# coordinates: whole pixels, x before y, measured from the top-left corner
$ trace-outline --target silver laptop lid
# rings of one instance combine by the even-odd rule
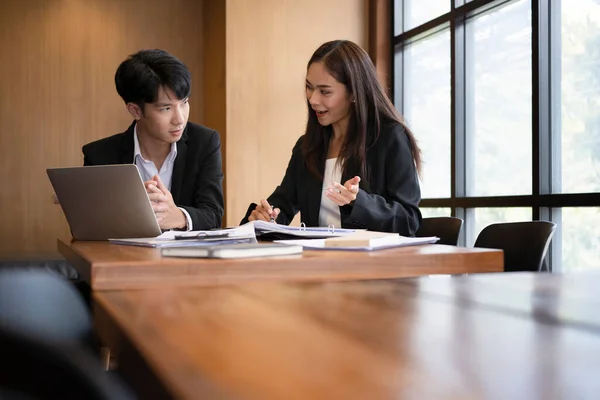
[[[128,238],[151,237],[158,236],[161,232],[141,177],[138,170],[134,164],[91,166],[47,169],[47,173],[71,229],[73,237],[77,240],[106,240],[110,238]]]

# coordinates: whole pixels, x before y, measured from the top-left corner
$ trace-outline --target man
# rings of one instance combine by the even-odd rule
[[[161,229],[202,230],[220,227],[223,214],[222,169],[219,134],[211,129],[188,121],[190,106],[188,101],[191,91],[191,78],[189,70],[179,59],[162,50],[142,50],[132,55],[118,67],[115,77],[116,88],[134,121],[125,132],[87,144],[83,147],[84,165],[100,165],[134,163],[140,172]]]

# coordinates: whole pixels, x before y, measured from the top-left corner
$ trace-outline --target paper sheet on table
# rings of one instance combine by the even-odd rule
[[[150,247],[181,247],[225,244],[242,243],[256,243],[256,238],[255,231],[252,224],[245,224],[238,227],[205,231],[189,231],[185,232],[179,231],[167,231],[156,237],[148,238],[109,239],[109,243],[116,244]],[[174,236],[189,237],[196,237],[199,233],[207,235],[201,240],[185,239],[187,240],[176,240]],[[215,240],[208,240],[212,235],[216,236],[227,232],[227,238],[215,238]]]
[[[307,239],[285,240],[277,240],[276,243],[291,244],[300,244],[306,249],[329,250],[358,251],[370,251],[390,248],[411,246],[427,244],[431,244],[436,242],[440,239],[437,237],[404,237],[399,235],[396,241],[390,242],[389,240],[385,245],[377,246],[340,247],[327,247],[325,244],[325,239]]]

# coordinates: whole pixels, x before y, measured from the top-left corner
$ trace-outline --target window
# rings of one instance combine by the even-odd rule
[[[559,236],[563,239],[558,242],[561,261],[563,269],[570,270],[583,270],[599,267],[598,258],[600,254],[600,236],[598,232],[600,225],[600,207],[570,207],[557,210],[555,214],[555,221],[559,223],[560,227]]]
[[[418,135],[419,146],[423,154],[423,179],[421,183],[422,197],[450,197],[450,153],[451,149],[450,144],[451,135],[450,126],[450,32],[446,30],[416,43],[407,46],[404,51],[404,80],[403,84],[404,92],[403,113],[411,130]]]
[[[450,11],[450,0],[410,0],[400,1],[396,0],[395,13],[395,34],[398,35],[404,31],[409,30],[441,15]]]
[[[467,150],[467,195],[478,196],[531,194],[532,185],[531,174],[532,117],[531,72],[531,22],[529,1],[521,0],[470,19],[466,24],[466,86]]]
[[[592,0],[571,0],[562,2],[561,11],[561,96],[561,142],[560,173],[553,191],[559,193],[596,192],[600,191],[600,3]]]
[[[480,232],[487,226],[491,224],[510,222],[527,221],[532,220],[532,215],[531,208],[522,208],[518,207],[510,208],[486,208],[482,207],[469,210],[473,223],[469,225],[473,229],[467,233],[467,243],[472,246]]]
[[[423,218],[438,217],[451,216],[451,209],[449,208],[431,208],[421,207],[420,209]]]
[[[421,186],[423,198],[421,208],[424,217],[451,215],[465,219],[460,245],[472,245],[483,228],[492,223],[531,220],[550,220],[558,224],[549,253],[549,264],[554,271],[600,268],[600,173],[600,0],[394,0],[394,102],[407,120],[422,148],[424,162]]]

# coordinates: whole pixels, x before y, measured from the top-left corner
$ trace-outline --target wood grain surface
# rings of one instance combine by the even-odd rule
[[[577,319],[565,310],[576,312],[599,302],[600,276],[558,277],[544,274],[514,273],[510,274],[491,274],[482,279],[477,276],[325,283],[261,284],[212,288],[174,288],[158,290],[95,292],[97,323],[115,336],[126,337],[131,344],[129,351],[135,353],[163,388],[165,397],[184,399],[209,398],[270,399],[594,399],[600,389],[597,377],[600,366],[600,317],[598,313],[581,313]],[[132,358],[124,354],[118,367],[132,385],[136,374],[127,361]],[[552,318],[539,318],[540,312]]]
[[[326,251],[310,250],[295,256],[236,259],[230,260],[162,257],[157,249],[111,244],[107,242],[71,242],[58,240],[58,250],[79,272],[82,279],[89,282],[93,290],[118,290],[140,288],[158,288],[167,285],[190,286],[209,286],[261,281],[321,281],[410,277],[433,274],[459,274],[481,272],[497,272],[503,270],[503,255],[501,250],[467,248],[441,245],[424,245],[368,252]]]

